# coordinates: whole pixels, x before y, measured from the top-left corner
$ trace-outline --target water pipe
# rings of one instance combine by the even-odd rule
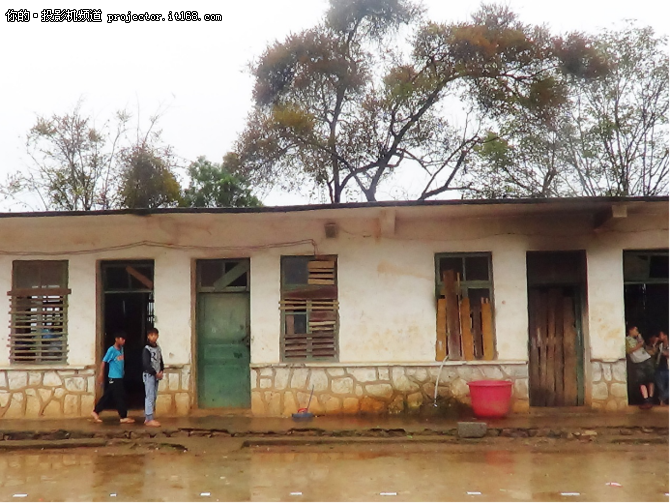
[[[446,355],[442,362],[437,375],[434,392],[434,407],[437,407],[437,402],[438,386],[441,373],[442,370],[445,364],[449,357],[449,355]]]

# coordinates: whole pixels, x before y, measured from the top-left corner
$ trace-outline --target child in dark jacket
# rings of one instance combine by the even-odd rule
[[[159,381],[163,378],[164,365],[161,350],[157,343],[159,332],[157,328],[150,328],[147,333],[147,344],[143,350],[142,358],[143,366],[143,380],[145,388],[145,425],[152,427],[159,427],[160,423],[154,419],[155,408]]]

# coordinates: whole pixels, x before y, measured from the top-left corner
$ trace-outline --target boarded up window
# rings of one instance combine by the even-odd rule
[[[492,293],[493,291],[490,253],[474,253],[470,254],[436,254],[437,337],[436,342],[436,360],[441,361],[447,356],[452,360],[493,360],[495,356],[493,325]]]
[[[7,293],[10,297],[10,359],[12,363],[41,364],[65,362],[67,357],[67,302],[70,291],[67,287],[68,267],[67,261],[14,261],[13,266],[12,290]]]
[[[337,274],[337,261],[335,256],[294,256],[290,257],[282,257],[281,270],[281,297],[280,308],[282,316],[282,356],[284,361],[302,361],[306,360],[329,361],[337,361],[338,307]]]

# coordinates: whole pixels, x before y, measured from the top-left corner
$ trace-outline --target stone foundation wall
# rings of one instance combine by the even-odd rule
[[[252,365],[251,373],[252,401],[252,414],[258,416],[288,416],[307,405],[311,388],[314,387],[314,394],[309,409],[313,414],[354,414],[417,413],[426,408],[433,408],[435,384],[439,372],[438,397],[438,408],[469,406],[470,400],[468,382],[483,379],[504,379],[513,381],[512,411],[517,412],[529,411],[528,390],[528,369],[526,363],[474,364],[448,364],[440,371],[439,365],[413,366],[371,366],[293,365],[286,364],[257,366]]]
[[[93,409],[96,395],[95,368],[74,369],[0,369],[0,418],[9,419],[20,419],[87,417]],[[165,377],[160,383],[156,407],[158,416],[187,415],[191,407],[190,364],[180,366],[168,366],[165,370]]]
[[[83,368],[79,369],[58,369],[48,370],[30,369],[22,370],[6,369],[0,370],[0,418],[10,419],[25,418],[29,419],[42,418],[78,417],[90,414],[94,406],[95,394],[95,377],[93,368]]]
[[[611,361],[591,360],[591,367],[592,384],[591,391],[591,406],[595,409],[609,411],[615,411],[622,410],[628,407],[627,381],[627,373],[626,360]]]
[[[173,365],[167,366],[164,370],[164,377],[159,383],[158,394],[156,402],[156,414],[158,417],[163,416],[185,416],[189,414],[192,402],[191,385],[191,365]]]

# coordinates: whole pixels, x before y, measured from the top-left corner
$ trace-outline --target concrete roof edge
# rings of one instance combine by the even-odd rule
[[[612,203],[668,203],[669,196],[619,197],[599,197],[540,198],[506,199],[471,199],[416,201],[388,201],[284,206],[273,206],[253,208],[169,208],[147,209],[129,209],[78,211],[7,212],[0,212],[0,218],[26,218],[45,217],[127,215],[144,216],[167,214],[245,214],[268,213],[287,213],[326,210],[369,208],[433,207],[438,206],[475,206],[498,205],[527,205],[560,204],[568,207],[578,204],[591,203],[595,204]]]

